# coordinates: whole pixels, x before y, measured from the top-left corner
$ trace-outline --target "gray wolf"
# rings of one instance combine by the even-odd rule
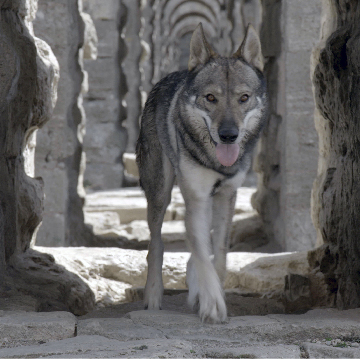
[[[141,127],[136,149],[141,185],[148,201],[148,223],[151,235],[147,259],[148,271],[144,297],[145,309],[160,309],[163,291],[162,274],[163,250],[161,231],[164,214],[171,198],[171,192],[175,178],[184,198],[186,210],[185,219],[188,246],[191,252],[187,268],[187,282],[189,289],[188,303],[198,310],[202,321],[214,323],[224,322],[227,318],[227,312],[222,284],[225,278],[228,242],[237,189],[243,182],[251,163],[251,154],[267,116],[268,103],[266,85],[263,73],[263,60],[259,38],[254,28],[249,24],[242,44],[231,57],[221,57],[208,44],[200,23],[191,37],[188,70],[171,73],[156,84],[149,95],[142,114]]]

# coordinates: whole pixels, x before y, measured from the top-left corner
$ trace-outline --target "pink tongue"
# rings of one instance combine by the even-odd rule
[[[236,161],[238,157],[239,153],[239,145],[237,144],[217,144],[216,149],[216,156],[220,163],[224,166],[229,166],[233,165]]]

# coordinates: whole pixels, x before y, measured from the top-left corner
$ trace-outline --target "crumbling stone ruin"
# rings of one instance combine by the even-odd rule
[[[85,185],[89,192],[112,189],[135,184],[137,179],[124,172],[123,154],[133,152],[139,129],[139,117],[147,95],[154,84],[166,73],[186,67],[190,34],[201,20],[207,36],[218,52],[228,55],[238,47],[248,22],[252,22],[260,34],[265,60],[265,71],[271,96],[271,113],[254,160],[254,168],[258,176],[257,189],[251,200],[262,232],[276,251],[308,251],[309,273],[300,275],[289,272],[285,282],[284,300],[291,311],[307,306],[335,306],[341,308],[352,308],[360,305],[359,195],[357,180],[359,143],[358,139],[360,46],[359,37],[360,6],[356,0],[213,0],[209,1],[161,0],[77,0],[56,2],[48,0],[0,0],[0,271],[1,296],[26,296],[37,301],[37,310],[67,309],[79,315],[89,311],[95,304],[94,293],[80,278],[57,264],[52,256],[35,251],[32,245],[53,246],[98,246],[97,238],[84,221]]]

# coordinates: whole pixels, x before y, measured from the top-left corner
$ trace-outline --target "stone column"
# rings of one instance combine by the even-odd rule
[[[310,209],[311,188],[316,174],[316,167],[318,156],[318,141],[313,119],[314,105],[310,75],[310,59],[311,51],[319,36],[321,4],[321,0],[263,0],[263,22],[261,32],[262,47],[266,62],[265,69],[270,95],[270,116],[261,139],[255,168],[258,173],[258,190],[252,200],[254,206],[260,214],[265,224],[265,229],[269,237],[274,240],[276,251],[298,251],[312,249],[315,245],[315,230],[311,220]]]
[[[320,44],[314,49],[313,64],[313,75],[314,93],[317,106],[315,121],[320,141],[320,154],[318,166],[318,173],[313,189],[313,218],[317,233],[317,244],[322,246],[308,255],[316,276],[324,278],[327,286],[324,296],[327,296],[327,305],[335,305],[340,308],[354,308],[360,306],[360,223],[359,219],[360,209],[360,144],[359,140],[360,128],[360,19],[360,8],[357,0],[323,0],[323,20]]]
[[[86,245],[91,241],[91,234],[84,224],[84,217],[82,209],[85,195],[82,182],[82,175],[84,171],[85,161],[82,144],[85,131],[85,115],[82,103],[82,94],[87,87],[84,81],[83,60],[83,52],[85,25],[82,15],[82,0],[63,0],[59,1],[39,0],[37,16],[34,22],[35,33],[43,38],[52,48],[60,64],[60,78],[58,90],[58,99],[51,121],[38,133],[35,159],[36,163],[36,174],[43,177],[45,184],[45,211],[42,225],[39,230],[37,238],[37,245],[53,246]]]
[[[87,163],[84,178],[85,186],[90,190],[111,189],[121,187],[123,182],[123,171],[122,156],[126,146],[126,131],[120,122],[125,118],[121,101],[126,90],[126,81],[122,82],[121,69],[120,65],[126,49],[121,50],[124,39],[120,38],[120,29],[124,20],[127,16],[127,12],[121,11],[121,0],[84,0],[84,11],[88,12],[93,20],[98,39],[98,55],[95,61],[85,59],[84,66],[89,75],[89,91],[84,98],[84,106],[87,117],[86,134],[84,140],[84,149],[87,155]]]

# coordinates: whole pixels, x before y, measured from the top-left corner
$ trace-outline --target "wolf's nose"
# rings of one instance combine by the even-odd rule
[[[220,140],[224,143],[233,143],[237,139],[239,132],[237,128],[235,127],[223,127],[219,128],[218,132]]]

